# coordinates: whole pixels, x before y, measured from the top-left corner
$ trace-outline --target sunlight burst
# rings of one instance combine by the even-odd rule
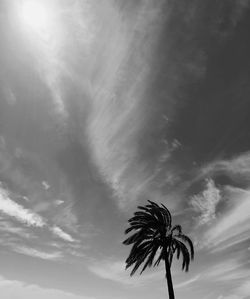
[[[37,31],[35,32],[42,33],[43,31],[47,31],[50,28],[52,20],[51,15],[49,8],[45,6],[43,2],[33,1],[29,0],[31,1],[25,1],[22,6],[21,11],[21,16],[23,23],[31,29]]]

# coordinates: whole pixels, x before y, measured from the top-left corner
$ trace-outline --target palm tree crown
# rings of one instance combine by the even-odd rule
[[[128,220],[130,227],[125,230],[125,235],[133,231],[135,232],[122,243],[126,245],[133,245],[129,255],[126,261],[126,269],[133,266],[130,276],[132,276],[142,264],[141,274],[147,267],[158,266],[162,259],[165,261],[166,275],[168,282],[168,288],[171,288],[172,281],[170,271],[173,257],[176,252],[177,260],[181,256],[183,257],[182,262],[182,270],[188,271],[190,262],[194,256],[194,250],[192,242],[189,237],[183,234],[181,226],[179,225],[172,226],[172,218],[170,212],[163,204],[159,205],[149,200],[149,204],[142,206],[138,206],[139,211],[135,212],[133,217]],[[172,289],[173,294],[169,297],[174,299],[174,294]]]

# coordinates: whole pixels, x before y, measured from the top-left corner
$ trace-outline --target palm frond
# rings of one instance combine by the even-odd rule
[[[183,234],[178,234],[180,235],[176,235],[175,238],[181,239],[179,240],[186,242],[189,246],[190,250],[190,254],[192,261],[194,258],[194,247],[192,242],[190,238]]]
[[[127,262],[126,269],[133,265],[134,263],[134,268],[132,270],[130,274],[132,276],[144,261],[150,253],[152,251],[152,247],[151,244],[147,246],[145,246],[142,250],[142,248],[139,250],[134,252],[133,256],[131,256],[131,260],[129,262],[125,261]]]
[[[160,205],[164,208],[164,212],[168,220],[169,225],[171,228],[172,224],[172,217],[170,212],[167,207],[163,204]]]
[[[123,240],[123,244],[128,245],[133,244],[131,243],[137,242],[141,240],[143,240],[147,237],[143,230],[141,230],[135,233],[124,241]]]
[[[127,267],[129,267],[134,263],[135,263],[138,258],[142,255],[151,247],[151,242],[149,241],[147,241],[140,244],[134,244],[128,257],[126,260]]]
[[[151,204],[145,206],[149,208],[150,208],[151,212],[154,214],[158,221],[166,226],[171,226],[171,215],[168,209],[163,205],[162,206],[162,207],[155,203],[149,200],[148,202]]]
[[[179,259],[181,253],[183,258],[182,266],[182,270],[185,270],[187,272],[189,270],[190,258],[190,254],[185,244],[182,242],[176,239],[173,239],[174,244],[175,242],[177,253],[177,259]]]
[[[153,263],[153,261],[157,252],[157,251],[159,248],[159,244],[155,243],[150,254],[141,271],[140,274],[142,274],[147,267],[151,267]]]
[[[159,265],[159,264],[161,261],[162,260],[166,259],[165,258],[165,252],[163,248],[162,248],[160,253],[157,259],[154,264],[154,267]]]

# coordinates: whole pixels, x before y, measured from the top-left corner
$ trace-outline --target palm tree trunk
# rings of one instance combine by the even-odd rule
[[[165,259],[165,264],[166,276],[168,287],[169,299],[175,299],[174,291],[173,286],[171,272],[169,262],[167,256]]]

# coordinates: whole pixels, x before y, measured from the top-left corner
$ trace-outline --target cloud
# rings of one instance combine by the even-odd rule
[[[189,286],[196,282],[200,278],[200,274],[199,274],[194,277],[186,281],[182,282],[178,284],[175,284],[175,289],[177,288],[181,288]]]
[[[78,228],[79,228],[78,219],[75,212],[74,213],[75,208],[74,207],[75,203],[73,199],[74,198],[72,194],[70,186],[65,181],[63,189],[64,190],[60,190],[60,193],[58,197],[59,199],[54,202],[56,208],[54,209],[54,213],[52,217],[54,225],[61,226],[65,228],[71,232],[78,233],[79,233]]]
[[[113,262],[109,261],[111,262],[103,262],[94,264],[90,266],[89,265],[89,270],[97,275],[102,278],[106,279],[111,280],[125,284],[133,284],[133,283],[125,274],[125,266],[124,262],[116,261],[117,262]]]
[[[129,272],[125,270],[125,264],[123,261],[115,260],[117,261],[111,260],[103,260],[92,264],[88,267],[90,271],[94,273],[101,278],[110,280],[121,283],[121,284],[129,286],[141,286],[145,284],[152,283],[162,278],[163,277],[163,273],[159,269],[154,269],[154,272],[145,273],[138,278],[136,275],[132,277],[129,276]]]
[[[221,198],[220,190],[216,187],[214,182],[212,179],[208,179],[207,181],[206,179],[206,188],[202,193],[197,195],[193,195],[191,198],[190,204],[196,212],[200,214],[198,218],[198,225],[202,225],[206,224],[210,222],[216,218],[216,208],[222,197]]]
[[[69,242],[75,242],[75,241],[72,237],[72,236],[62,230],[60,227],[54,226],[51,230],[53,233],[62,239]]]
[[[250,271],[248,271],[246,276],[239,276],[239,274],[237,278],[238,280],[238,287],[237,284],[231,292],[231,294],[223,295],[219,296],[218,299],[246,299],[249,297],[250,291],[250,285],[249,281],[250,277]],[[236,277],[239,272],[239,270],[237,271],[236,269]],[[234,276],[234,273],[232,273],[232,276]],[[228,281],[230,282],[230,277]],[[225,281],[227,278],[226,276],[226,278]]]
[[[50,107],[54,117],[54,121],[60,128],[65,129],[70,116],[67,89],[71,84],[76,88],[77,86],[77,92],[88,94],[89,84],[91,75],[90,71],[93,65],[95,65],[95,60],[93,47],[98,46],[98,39],[102,37],[95,31],[99,31],[96,19],[101,18],[101,15],[96,15],[99,10],[90,1],[70,0],[65,3],[52,0],[43,2],[46,10],[50,11],[50,21],[51,25],[41,32],[33,32],[21,25],[20,37],[25,40],[25,50],[29,53],[29,58],[33,63],[32,67],[37,72],[41,79],[46,85],[50,93],[52,102]],[[98,5],[104,8],[107,6],[101,0]]]
[[[47,224],[46,223],[42,217],[18,204],[10,199],[8,191],[2,188],[0,188],[0,211],[5,214],[12,217],[25,224],[29,226],[39,227],[43,227]]]
[[[237,188],[230,187],[226,187],[224,196],[228,198],[228,205],[230,206],[229,210],[224,212],[208,230],[205,234],[203,238],[204,241],[208,246],[214,250],[221,250],[243,241],[249,238],[250,212],[250,191]]]
[[[191,286],[190,290],[199,291],[199,290],[205,292],[209,296],[205,298],[232,298],[229,296],[242,299],[242,295],[239,291],[242,286],[249,281],[250,273],[249,269],[245,266],[245,262],[243,258],[239,254],[235,253],[230,256],[226,255],[225,254],[218,259],[214,257],[209,261],[209,266],[206,264],[203,270],[199,270],[199,274],[194,278],[197,278],[194,285]]]
[[[217,263],[213,265],[211,259],[211,264],[201,275],[197,283],[206,286],[216,284],[217,286],[213,294],[219,296],[219,289],[223,290],[219,298],[233,298],[242,299],[249,295],[247,283],[250,277],[250,273],[248,265],[248,259],[247,242],[249,241],[250,211],[250,158],[249,151],[227,160],[218,160],[210,163],[200,171],[201,176],[198,176],[198,182],[201,178],[210,177],[214,179],[209,179],[211,187],[196,196],[192,198],[191,204],[195,211],[201,213],[198,222],[207,224],[198,231],[194,232],[199,240],[202,248],[206,250],[208,259],[212,258]],[[202,205],[204,198],[208,198],[207,205]],[[216,187],[214,181],[220,185],[220,189]],[[206,193],[207,190],[212,191]],[[246,291],[243,290],[246,286]]]
[[[49,89],[53,102],[52,106],[57,120],[64,122],[68,116],[64,101],[63,100],[63,95],[61,85],[61,77],[64,64],[59,57],[63,53],[64,41],[64,36],[61,22],[59,21],[62,13],[62,7],[58,5],[57,6],[55,1],[47,2],[49,1],[44,1],[44,8],[50,12],[51,25],[44,30],[36,32],[30,30],[21,24],[21,38],[25,39],[26,50],[31,56],[34,63],[33,66]],[[53,20],[55,19],[59,20],[56,22]]]
[[[243,243],[249,239],[248,228],[250,224],[250,215],[248,212],[250,208],[249,204],[250,192],[250,152],[246,152],[227,160],[218,160],[210,163],[201,169],[200,174],[197,178],[198,182],[201,178],[210,177],[214,179],[207,179],[207,189],[200,194],[193,196],[190,203],[194,210],[201,213],[198,219],[198,224],[207,224],[207,227],[203,229],[200,239],[201,247],[205,246],[213,252],[221,252],[225,250],[230,250],[236,247],[239,243]],[[220,185],[220,189],[216,188],[214,181],[217,181]],[[220,177],[224,178],[220,182]]]
[[[52,177],[54,173],[58,174],[58,169],[51,161],[50,165],[44,165],[43,158],[38,157],[37,153],[18,147],[13,147],[1,136],[0,143],[0,170],[3,175],[4,182],[0,182],[0,212],[5,222],[1,221],[0,230],[26,239],[32,237],[40,236],[41,233],[46,234],[46,230],[50,232],[56,237],[66,242],[72,243],[76,241],[70,234],[65,232],[61,227],[62,226],[77,234],[78,232],[77,219],[72,210],[73,202],[72,195],[65,186],[66,184],[63,178],[59,184],[57,178]],[[50,181],[59,188],[51,188],[50,184],[45,179],[44,173],[52,172],[52,176],[48,174]],[[43,230],[31,230],[34,228],[43,228]],[[20,224],[24,225],[29,228],[20,227]],[[12,225],[16,220],[19,224]],[[7,187],[11,186],[12,190]],[[62,201],[65,204],[61,205]],[[24,194],[28,196],[20,195]]]
[[[203,176],[214,176],[222,174],[228,175],[230,178],[237,182],[244,182],[250,184],[250,152],[246,152],[244,153],[236,156],[230,159],[226,160],[218,160],[208,164],[207,166],[202,169],[201,174]]]
[[[228,282],[230,285],[230,281],[242,281],[248,277],[250,273],[249,269],[245,268],[244,269],[244,264],[240,256],[234,257],[229,257],[225,256],[223,260],[218,262],[214,265],[212,265],[207,269],[203,272],[201,276],[202,280],[216,281],[221,282]]]
[[[0,211],[6,215],[7,215],[24,224],[31,227],[36,227],[38,228],[47,227],[50,229],[53,234],[65,241],[70,242],[75,242],[71,235],[63,231],[60,227],[56,226],[50,227],[47,220],[42,217],[38,214],[30,210],[25,208],[19,204],[18,204],[12,200],[10,198],[9,192],[1,187],[0,190]],[[14,232],[14,229],[9,227],[8,230]]]
[[[33,151],[18,147],[12,148],[2,137],[0,143],[0,170],[3,175],[3,182],[0,182],[0,212],[11,217],[24,224],[31,227],[46,227],[56,236],[68,242],[73,242],[73,238],[59,227],[63,226],[71,231],[78,234],[78,220],[73,210],[74,202],[71,187],[61,173],[58,176],[59,170],[57,164],[48,157],[42,157]],[[49,180],[43,180],[47,176]],[[2,165],[7,167],[1,167],[1,161]],[[53,183],[53,189],[50,184]],[[56,150],[53,147],[52,151]]]
[[[16,252],[26,255],[30,256],[47,260],[60,260],[63,256],[64,255],[60,252],[59,251],[47,253],[36,249],[22,246],[12,246],[13,250]]]
[[[45,181],[43,181],[42,184],[45,190],[48,190],[50,187],[50,185]]]
[[[0,223],[0,230],[2,233],[6,232],[10,234],[14,234],[19,236],[23,238],[29,239],[33,237],[33,234],[24,228],[19,226],[16,226],[12,223],[8,221],[1,220]]]
[[[148,167],[148,163],[138,162],[138,138],[144,129],[147,116],[144,112],[144,103],[148,77],[150,73],[150,64],[155,46],[157,42],[162,22],[159,16],[161,12],[162,2],[148,1],[141,2],[139,6],[134,4],[134,12],[130,17],[128,22],[124,23],[121,17],[121,12],[111,5],[105,3],[105,11],[102,16],[100,22],[105,24],[105,29],[101,32],[103,36],[98,43],[102,53],[98,53],[98,70],[95,81],[92,82],[91,106],[87,126],[87,134],[91,149],[91,154],[94,161],[104,178],[114,191],[120,207],[126,207],[140,196],[143,190],[147,190],[147,186],[153,176]]]
[[[225,296],[221,295],[216,299],[242,299],[244,298],[237,296],[239,295],[231,295]]]
[[[80,296],[70,293],[62,291],[58,289],[51,289],[41,288],[40,286],[36,285],[28,285],[25,283],[21,281],[8,280],[2,277],[0,279],[0,290],[1,296],[2,298],[21,299],[33,299],[31,298],[42,299],[44,298],[49,299],[94,299],[93,297],[83,296],[85,295]]]
[[[247,296],[243,298],[247,298],[248,295],[249,297],[250,291],[250,285],[249,278],[250,280],[250,276],[249,274],[248,281],[246,281],[238,288],[236,292],[240,294],[239,295],[243,296]]]

